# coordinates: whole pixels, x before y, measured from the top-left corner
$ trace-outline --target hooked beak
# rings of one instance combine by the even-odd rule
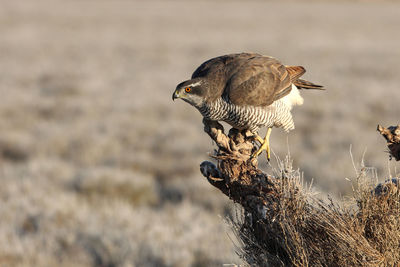
[[[175,99],[180,98],[179,94],[177,90],[176,89],[172,96],[172,100],[174,101]]]

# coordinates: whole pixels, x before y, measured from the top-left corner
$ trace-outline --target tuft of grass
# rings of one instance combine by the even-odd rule
[[[364,181],[359,182],[359,187],[355,194],[355,200],[358,206],[357,219],[357,226],[361,228],[363,235],[371,246],[380,253],[383,262],[385,266],[395,266],[400,263],[400,196],[398,188],[399,182],[399,178],[393,178],[377,185],[372,191],[372,187]]]
[[[279,188],[272,201],[266,199],[263,209],[238,211],[235,217],[229,221],[241,243],[238,247],[238,252],[249,265],[264,266],[394,266],[400,262],[400,196],[398,188],[398,179],[392,179],[376,186],[368,176],[367,168],[363,168],[358,176],[356,185],[353,189],[353,196],[346,201],[336,202],[334,200],[322,201],[304,184],[299,171],[293,170],[290,159],[286,158],[277,173]]]

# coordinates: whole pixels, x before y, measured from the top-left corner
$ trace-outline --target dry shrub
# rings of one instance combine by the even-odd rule
[[[358,207],[357,220],[358,225],[362,228],[363,232],[362,233],[372,247],[380,253],[385,266],[397,266],[400,262],[400,196],[398,188],[399,184],[399,178],[392,178],[379,185],[371,192],[371,187],[365,180],[359,181],[359,189],[356,191],[355,198]]]
[[[354,192],[354,197],[344,203],[325,202],[317,199],[308,188],[303,187],[303,183],[298,171],[284,170],[276,182],[280,185],[280,190],[273,202],[266,202],[261,219],[259,211],[238,210],[236,219],[229,221],[242,243],[239,253],[248,264],[260,266],[394,266],[400,262],[400,218],[399,195],[396,184],[391,181],[378,186],[376,191],[365,179],[359,179],[357,188]],[[353,209],[349,202],[356,204],[357,208]],[[379,190],[382,186],[386,190]]]
[[[238,252],[247,263],[252,266],[395,266],[400,263],[400,217],[398,179],[393,179],[375,187],[368,176],[369,168],[363,168],[358,176],[353,196],[348,200],[336,203],[331,199],[327,201],[319,200],[303,182],[299,171],[292,168],[292,163],[289,157],[280,163],[279,169],[272,175],[265,174],[258,169],[256,160],[249,158],[251,149],[246,149],[252,140],[246,137],[246,133],[240,133],[232,129],[227,137],[219,125],[207,125],[204,129],[218,145],[215,157],[218,161],[218,167],[209,162],[202,162],[201,171],[210,183],[243,207],[234,219],[230,221],[241,243]]]

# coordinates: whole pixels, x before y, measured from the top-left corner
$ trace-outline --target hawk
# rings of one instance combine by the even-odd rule
[[[201,64],[193,73],[191,79],[178,84],[172,96],[173,100],[180,98],[198,109],[204,118],[216,121],[223,121],[240,130],[250,130],[254,135],[256,140],[260,142],[260,148],[251,156],[256,157],[265,149],[268,161],[270,158],[270,146],[269,139],[272,127],[282,128],[287,132],[295,128],[291,113],[292,106],[304,104],[298,89],[325,89],[321,86],[299,78],[306,72],[302,66],[285,66],[275,58],[255,53],[239,53],[215,57]],[[263,127],[268,128],[265,138],[261,138],[258,134],[258,129]]]

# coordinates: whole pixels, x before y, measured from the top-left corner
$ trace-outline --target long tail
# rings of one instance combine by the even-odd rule
[[[314,84],[314,83],[305,80],[299,79],[298,79],[293,82],[293,84],[299,89],[310,89],[325,90],[325,88],[323,86]]]

